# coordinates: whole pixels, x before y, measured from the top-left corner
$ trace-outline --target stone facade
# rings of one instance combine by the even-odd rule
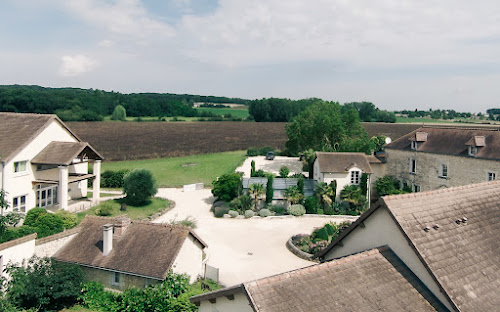
[[[500,177],[500,160],[490,160],[477,158],[469,156],[459,156],[429,153],[425,152],[388,149],[387,153],[386,174],[396,177],[403,183],[407,183],[415,191],[425,191],[456,186],[485,182],[492,178],[493,173],[495,179]],[[410,162],[413,158],[416,162],[416,168],[415,173],[410,173]],[[443,176],[443,165],[446,166],[446,176]]]
[[[103,284],[105,288],[108,288],[118,290],[123,290],[132,287],[142,288],[151,285],[161,282],[159,280],[136,276],[123,273],[116,272],[94,268],[87,267],[81,266],[82,270],[84,271],[86,280],[91,281],[99,282]],[[116,273],[118,276],[116,277]]]

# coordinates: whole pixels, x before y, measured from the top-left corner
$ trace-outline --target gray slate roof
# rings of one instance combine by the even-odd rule
[[[394,253],[387,247],[381,247],[324,263],[307,267],[246,283],[240,287],[247,295],[255,311],[266,312],[303,311],[448,311],[439,302]],[[212,295],[208,293],[192,297],[191,301],[197,303],[201,301],[210,299]],[[237,290],[233,287],[213,294],[220,296],[226,295]]]
[[[318,255],[322,257],[367,218],[377,209],[386,208],[400,228],[403,234],[444,293],[459,311],[496,311],[500,304],[500,181],[489,182],[426,192],[384,197],[341,234],[334,242]]]
[[[27,145],[53,121],[56,120],[74,136],[76,140],[80,141],[78,137],[69,129],[64,124],[56,115],[42,114],[16,113],[12,113],[0,112],[0,159],[3,161],[8,161],[13,157]]]
[[[411,151],[411,140],[414,139],[419,132],[423,132],[427,133],[427,140],[423,142],[419,142],[417,151],[424,152],[468,157],[468,146],[471,145],[479,147],[476,157],[496,160],[500,160],[500,128],[492,128],[488,129],[484,128],[438,127],[422,127],[394,141],[386,146],[386,150],[394,149]]]
[[[346,153],[324,152],[316,152],[316,159],[319,163],[320,172],[327,173],[342,173],[347,172],[353,166],[360,168],[363,172],[368,173],[373,173],[369,160],[371,160],[375,162],[370,155],[366,155],[362,153]]]
[[[190,234],[204,246],[206,245],[196,234],[185,227],[166,224],[132,221],[123,235],[113,237],[113,250],[106,256],[102,256],[103,225],[110,223],[119,222],[120,218],[114,218],[91,216],[86,216],[80,225],[81,229],[77,235],[57,252],[53,257],[57,260],[133,274],[160,279],[165,279],[175,260],[186,238]]]

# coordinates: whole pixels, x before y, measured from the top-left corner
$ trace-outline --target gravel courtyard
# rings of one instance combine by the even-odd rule
[[[210,211],[213,198],[209,189],[189,192],[185,192],[181,189],[159,189],[157,196],[167,198],[176,201],[176,207],[153,222],[167,222],[174,219],[181,220],[189,216],[196,218],[198,227],[195,231],[209,245],[209,257],[208,264],[220,269],[220,282],[228,286],[310,265],[314,263],[299,258],[288,251],[284,243],[293,235],[300,233],[309,233],[316,227],[320,226],[329,221],[343,221],[339,218],[301,217],[297,218],[239,219],[216,219]]]

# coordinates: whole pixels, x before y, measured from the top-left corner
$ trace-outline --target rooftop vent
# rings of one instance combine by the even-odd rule
[[[433,228],[436,230],[437,230],[441,227],[440,226],[439,224],[435,224],[434,226],[433,224]]]
[[[425,227],[423,230],[426,232],[429,232],[430,230],[430,228],[429,227]]]

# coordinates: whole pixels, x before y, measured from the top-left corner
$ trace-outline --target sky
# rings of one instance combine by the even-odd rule
[[[390,110],[413,109],[454,109],[458,111],[483,112],[489,108],[500,107],[500,5],[494,0],[255,0],[0,0],[0,84],[30,84],[52,87],[90,88],[127,93],[150,92],[213,95],[252,99],[270,97],[297,99],[315,97],[337,102],[370,101],[380,108]]]

